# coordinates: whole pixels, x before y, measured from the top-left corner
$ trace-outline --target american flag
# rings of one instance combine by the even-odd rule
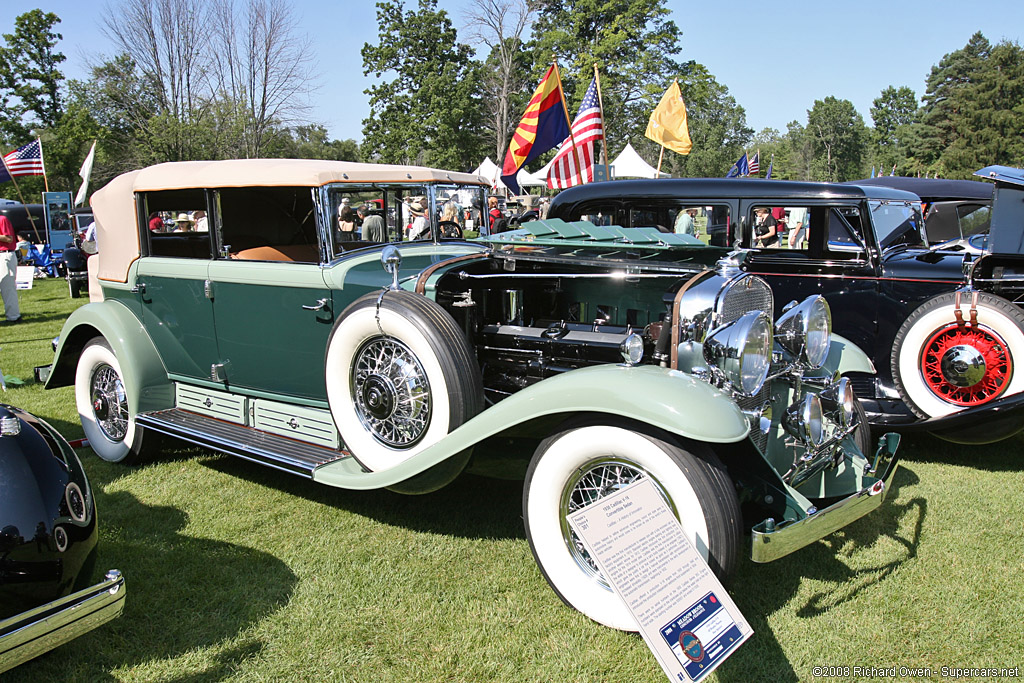
[[[37,139],[3,156],[5,168],[0,169],[0,181],[10,180],[11,177],[45,175],[45,171],[43,163],[41,142]]]
[[[593,181],[593,170],[595,162],[595,143],[602,135],[602,115],[597,94],[596,77],[591,82],[584,96],[577,116],[571,127],[572,135],[563,142],[549,169],[547,180],[548,187],[561,189]],[[576,157],[578,157],[582,176],[577,172]],[[574,139],[576,154],[572,154],[573,146]]]
[[[759,174],[760,167],[759,166],[759,149],[752,158],[749,163],[749,175],[755,175]]]

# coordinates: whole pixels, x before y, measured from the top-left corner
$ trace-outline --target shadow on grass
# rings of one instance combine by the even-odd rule
[[[901,457],[907,461],[943,464],[966,467],[991,472],[1014,472],[1024,470],[1024,435],[1017,435],[996,443],[983,445],[963,445],[950,442],[926,433],[904,436]]]
[[[103,492],[103,476],[117,471],[112,468],[89,468],[101,476],[91,476],[102,526],[97,570],[120,568],[125,576],[128,593],[123,616],[6,674],[13,681],[64,680],[103,681],[116,680],[110,671],[153,661],[169,660],[242,637],[240,641],[211,656],[209,661],[192,656],[188,665],[195,667],[170,680],[221,680],[236,670],[238,663],[260,653],[265,643],[243,633],[287,603],[298,580],[284,562],[266,553],[233,544],[180,534],[188,520],[183,512],[173,507],[146,505],[125,491]]]
[[[226,455],[213,455],[203,459],[202,464],[216,471],[240,478],[334,508],[343,510],[395,527],[456,537],[498,539],[525,537],[522,521],[522,482],[499,480],[464,474],[452,483],[438,491],[424,495],[404,495],[381,489],[366,491],[348,490],[329,487],[295,475],[286,475],[264,466]],[[182,457],[193,457],[196,451],[181,452]]]
[[[795,615],[801,618],[815,618],[853,599],[861,593],[882,582],[902,565],[916,556],[927,508],[927,500],[917,496],[903,503],[898,500],[900,487],[916,485],[920,480],[911,469],[904,467],[897,472],[886,501],[871,514],[811,545],[769,564],[758,565],[748,561],[740,563],[740,569],[728,586],[730,593],[755,632],[755,636],[718,669],[719,681],[773,680],[788,683],[805,680],[808,672],[795,672],[775,636],[767,618],[781,609],[795,609]],[[815,593],[802,605],[789,605],[806,579],[827,583],[828,587]],[[882,555],[885,560],[854,569],[844,560],[869,551]],[[908,515],[913,518],[910,533],[900,532]]]

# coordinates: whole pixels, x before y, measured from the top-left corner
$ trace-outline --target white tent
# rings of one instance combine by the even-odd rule
[[[501,180],[501,168],[487,157],[473,173],[485,177],[491,182],[492,188],[499,189],[507,189],[505,185]],[[540,186],[546,186],[546,180],[542,177],[538,177],[529,173],[524,169],[520,169],[516,176],[517,181],[521,187]]]
[[[644,160],[628,142],[627,145],[611,164],[611,173],[613,178],[655,178],[660,176],[658,171]],[[669,177],[669,173],[661,172],[660,177]]]

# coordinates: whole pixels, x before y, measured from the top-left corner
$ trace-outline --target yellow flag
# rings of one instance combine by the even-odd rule
[[[674,81],[665,93],[658,105],[652,113],[645,133],[646,137],[676,152],[685,155],[691,151],[692,145],[688,131],[686,108],[682,98],[678,82]]]

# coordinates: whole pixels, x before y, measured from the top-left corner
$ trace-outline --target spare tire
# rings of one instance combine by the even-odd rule
[[[329,338],[325,364],[327,392],[332,415],[347,449],[368,469],[375,472],[396,466],[441,439],[483,409],[483,391],[480,371],[472,347],[452,317],[440,306],[424,296],[402,290],[364,295],[343,311]]]
[[[947,415],[962,409],[983,405],[1003,396],[1024,391],[1024,368],[1016,367],[1024,361],[1024,316],[1019,307],[1000,297],[982,292],[952,292],[937,296],[918,307],[902,325],[896,337],[891,362],[892,374],[901,396],[917,417],[926,418]]]

